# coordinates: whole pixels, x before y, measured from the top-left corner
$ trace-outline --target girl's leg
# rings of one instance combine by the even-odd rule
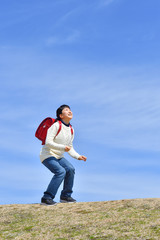
[[[52,157],[45,159],[42,163],[53,173],[55,174],[51,180],[46,191],[45,190],[43,198],[49,199],[54,198],[57,192],[59,187],[63,180],[66,174],[65,168],[59,163],[60,160],[53,157]]]
[[[72,190],[74,182],[74,178],[75,170],[72,164],[64,158],[62,158],[59,160],[59,164],[65,169],[66,173],[64,180],[64,182],[63,189],[61,193],[61,197],[70,197],[73,191]]]

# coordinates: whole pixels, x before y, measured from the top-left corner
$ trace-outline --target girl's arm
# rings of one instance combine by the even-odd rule
[[[80,157],[80,153],[79,155],[74,149],[72,144],[70,151],[69,149],[68,153],[69,155],[74,158],[77,159]]]

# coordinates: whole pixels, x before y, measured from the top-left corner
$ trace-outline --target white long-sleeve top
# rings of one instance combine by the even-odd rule
[[[45,144],[42,148],[40,154],[40,159],[42,163],[46,158],[52,157],[52,156],[58,159],[62,158],[65,151],[65,147],[68,146],[72,147],[71,148],[68,152],[69,155],[76,159],[77,159],[81,156],[74,150],[73,146],[74,132],[74,128],[73,131],[73,136],[71,133],[71,128],[68,126],[62,123],[62,127],[61,130],[57,136],[56,135],[58,131],[59,127],[59,122],[56,122],[48,129]]]

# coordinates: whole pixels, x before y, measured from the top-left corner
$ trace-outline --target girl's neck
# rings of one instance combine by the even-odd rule
[[[63,125],[69,126],[70,125],[70,121],[65,120],[61,120],[62,122],[63,123],[65,124]]]

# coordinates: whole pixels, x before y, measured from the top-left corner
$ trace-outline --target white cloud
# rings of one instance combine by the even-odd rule
[[[74,43],[78,41],[80,37],[80,32],[77,30],[73,30],[71,33],[65,36],[57,36],[49,37],[46,41],[46,45],[48,46],[57,45],[61,45],[70,44]]]
[[[114,2],[118,0],[100,0],[98,1],[97,2],[97,3],[100,8],[104,7],[108,7],[110,5]]]
[[[79,12],[79,8],[75,8],[71,10],[64,14],[62,14],[64,15],[60,17],[57,21],[55,25],[55,27],[58,27],[63,24],[72,17],[78,14]]]
[[[84,95],[82,98],[88,96],[87,100],[89,105],[94,104],[93,111],[91,108],[89,114],[86,118],[84,113],[82,114],[80,123],[78,124],[84,126],[83,132],[86,133],[84,137],[88,138],[90,141],[94,141],[98,143],[101,138],[102,143],[106,144],[110,146],[126,148],[137,149],[149,150],[154,151],[160,151],[160,130],[160,112],[159,105],[160,99],[158,86],[146,86],[141,87],[137,82],[137,88],[132,88],[124,87],[118,88],[115,86],[110,86],[109,89],[107,87],[102,87],[98,86],[97,89],[91,87],[87,93],[83,93]],[[94,118],[94,128],[91,123],[93,120]],[[126,82],[121,82],[123,86]],[[90,96],[93,94],[93,98]]]
[[[104,1],[100,1],[102,2],[104,6],[106,6],[114,2],[116,0],[102,0]]]
[[[155,66],[152,70],[151,66],[146,72],[146,67],[141,66],[123,67],[103,66],[84,64],[76,62],[69,58],[63,62],[58,59],[55,55],[55,60],[50,62],[45,56],[38,59],[35,54],[27,53],[28,54],[21,53],[13,54],[13,50],[8,53],[9,65],[14,60],[14,66],[9,71],[4,66],[4,71],[2,75],[9,74],[8,81],[2,81],[1,107],[2,113],[0,119],[4,129],[6,129],[6,121],[11,116],[12,123],[21,118],[28,120],[26,126],[34,126],[27,135],[26,139],[31,137],[31,133],[36,127],[35,118],[37,122],[47,115],[55,114],[56,107],[60,104],[66,102],[74,109],[74,119],[77,129],[83,131],[85,140],[96,143],[100,141],[103,144],[114,147],[159,151],[160,133],[160,111],[159,107],[160,97],[159,93],[160,89],[159,80],[157,77],[158,73]],[[22,131],[26,132],[25,127],[21,125],[21,131],[16,127],[13,133],[11,124],[9,124],[1,146],[11,148],[8,144],[9,131],[15,135],[17,130],[18,139],[11,145],[16,149],[20,148],[27,152],[26,144],[27,140],[23,140],[23,136]],[[17,143],[19,137],[21,146]],[[21,69],[18,64],[21,63]],[[13,102],[16,101],[16,106]]]
[[[76,181],[75,183],[76,187],[76,192],[79,196],[82,195],[83,199],[86,194],[90,195],[90,200],[92,197],[94,202],[96,198],[98,200],[120,199],[139,198],[155,197],[159,197],[157,180],[158,176],[150,176],[150,178],[142,173],[140,174],[134,172],[126,174],[122,173],[110,174],[107,172],[106,174],[102,174],[96,173],[98,174],[88,173],[86,176],[85,174],[76,176]]]

